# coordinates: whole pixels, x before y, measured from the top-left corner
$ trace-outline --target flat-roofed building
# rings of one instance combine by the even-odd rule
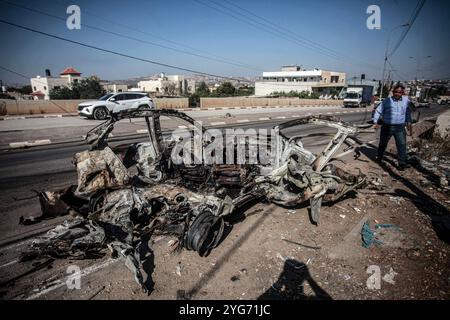
[[[326,95],[332,92],[339,91],[346,85],[346,74],[343,72],[330,71],[317,69],[309,70],[305,70],[298,66],[283,66],[281,71],[269,72],[264,72],[261,80],[255,82],[255,95],[260,96],[265,96],[273,94],[275,92],[288,92],[293,91],[300,92],[304,91],[309,93],[314,92],[318,93],[322,95]]]

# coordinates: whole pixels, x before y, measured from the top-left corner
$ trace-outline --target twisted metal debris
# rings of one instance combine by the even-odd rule
[[[75,216],[33,242],[22,256],[22,260],[32,259],[40,256],[86,258],[98,257],[105,254],[105,248],[109,248],[113,256],[121,257],[132,272],[137,283],[146,291],[140,266],[143,248],[153,234],[169,234],[177,236],[177,248],[197,251],[203,257],[219,244],[223,237],[225,225],[230,223],[231,217],[241,214],[250,206],[261,201],[269,202],[288,207],[295,207],[306,201],[310,203],[312,220],[318,224],[321,203],[336,201],[351,191],[364,186],[365,176],[349,174],[330,162],[343,143],[350,145],[343,153],[353,150],[358,129],[350,124],[339,121],[332,117],[311,116],[286,122],[274,127],[276,135],[272,148],[277,148],[278,155],[265,164],[175,164],[170,156],[176,144],[173,139],[163,139],[159,117],[164,116],[179,118],[194,126],[198,125],[192,118],[181,112],[173,110],[134,110],[112,114],[109,120],[91,130],[86,137],[90,150],[77,153],[73,159],[78,175],[78,184],[57,192],[40,193],[40,202],[44,218],[71,213]],[[114,128],[115,123],[126,118],[144,118],[148,127],[149,141],[116,148],[119,152],[115,152],[108,145],[108,136]],[[323,125],[336,128],[337,132],[322,152],[317,156],[304,148],[300,136],[288,137],[283,134],[284,129],[306,124]],[[233,143],[225,147],[224,154],[230,148],[237,148]],[[212,141],[205,141],[202,146],[203,151]]]

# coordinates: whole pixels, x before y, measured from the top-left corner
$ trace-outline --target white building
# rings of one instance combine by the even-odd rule
[[[262,80],[255,82],[255,95],[260,96],[270,95],[275,92],[288,92],[293,91],[300,92],[304,91],[309,92],[315,92],[320,94],[325,97],[333,91],[336,90],[340,91],[346,85],[346,74],[342,72],[338,72],[315,69],[313,70],[304,70],[297,66],[283,66],[281,71],[271,72],[263,72]]]
[[[46,70],[46,77],[37,76],[30,79],[33,92],[31,94],[37,100],[50,100],[49,94],[51,89],[65,86],[70,87],[74,83],[76,83],[82,79],[81,73],[76,70],[71,66],[60,73],[60,77],[51,77],[50,71]]]
[[[145,92],[153,93],[157,95],[164,94],[173,95],[177,95],[195,92],[195,86],[196,84],[194,80],[187,79],[182,75],[166,75],[162,72],[158,79],[144,80],[138,82],[138,87],[140,91]]]
[[[117,84],[105,82],[106,83],[101,83],[102,88],[107,92],[105,93],[113,93],[124,92],[128,91],[128,85],[124,84]]]

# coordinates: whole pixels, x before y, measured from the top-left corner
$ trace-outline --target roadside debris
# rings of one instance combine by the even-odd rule
[[[402,198],[398,197],[394,197],[390,196],[389,199],[391,201],[397,204],[397,205],[401,205],[401,204],[403,200]]]
[[[321,247],[315,246],[307,245],[297,242],[292,241],[284,238],[282,238],[282,240],[287,242],[290,243],[298,245],[309,249],[313,249],[317,250],[321,249]]]
[[[427,132],[416,136],[415,135],[408,153],[410,163],[416,167],[420,171],[425,174],[429,182],[424,180],[421,184],[424,185],[433,184],[437,187],[446,192],[450,191],[449,185],[450,175],[450,140],[441,137],[435,133],[436,126],[432,125]]]
[[[73,161],[78,174],[78,184],[57,192],[42,192],[39,197],[42,211],[40,219],[58,216],[73,212],[74,216],[36,240],[22,254],[22,261],[48,256],[56,258],[97,258],[105,255],[108,247],[112,256],[123,260],[134,276],[136,282],[146,291],[140,268],[143,251],[149,251],[147,243],[153,235],[173,235],[177,239],[170,244],[176,250],[184,249],[197,251],[200,256],[205,256],[222,241],[225,227],[233,221],[233,216],[240,215],[257,202],[270,202],[293,209],[306,201],[310,203],[312,221],[317,224],[322,203],[334,203],[350,192],[366,186],[366,177],[362,174],[350,174],[332,163],[333,156],[348,137],[353,137],[359,132],[356,127],[327,116],[310,116],[289,121],[275,126],[276,138],[273,142],[280,155],[266,164],[180,164],[173,161],[171,156],[177,143],[174,139],[162,139],[160,116],[176,117],[186,121],[194,126],[198,125],[191,117],[175,110],[143,110],[122,111],[111,115],[111,119],[92,129],[86,137],[91,149],[76,154]],[[300,137],[286,137],[281,130],[304,124],[326,125],[337,129],[337,133],[321,153],[316,156],[304,148]],[[149,141],[118,147],[114,150],[108,146],[108,137],[117,121],[127,118],[144,118],[148,127]],[[202,153],[213,142],[209,140],[202,143]],[[175,273],[181,277],[181,266],[177,266]],[[234,143],[226,146],[235,150],[238,146]],[[313,250],[321,247],[304,246]],[[252,143],[248,139],[246,147]],[[296,212],[289,209],[288,214]],[[354,208],[358,213],[362,210]]]
[[[389,241],[391,241],[391,237],[389,236],[389,232],[386,232],[386,229],[391,230],[395,232],[399,232],[400,228],[393,224],[376,224],[374,229],[371,229],[370,225],[370,221],[366,221],[361,229],[362,245],[364,248],[368,248],[373,245],[380,245],[385,244]],[[384,236],[386,239],[385,241]]]
[[[394,277],[399,274],[392,269],[394,268],[390,268],[390,271],[382,277],[383,281],[394,285],[395,284]]]

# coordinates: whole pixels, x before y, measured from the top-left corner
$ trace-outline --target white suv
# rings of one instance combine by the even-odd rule
[[[149,108],[153,109],[155,107],[153,101],[145,93],[131,92],[122,92],[114,94],[108,94],[94,101],[81,102],[78,106],[78,115],[98,120],[103,120],[107,118],[111,110],[114,113],[128,109]]]

